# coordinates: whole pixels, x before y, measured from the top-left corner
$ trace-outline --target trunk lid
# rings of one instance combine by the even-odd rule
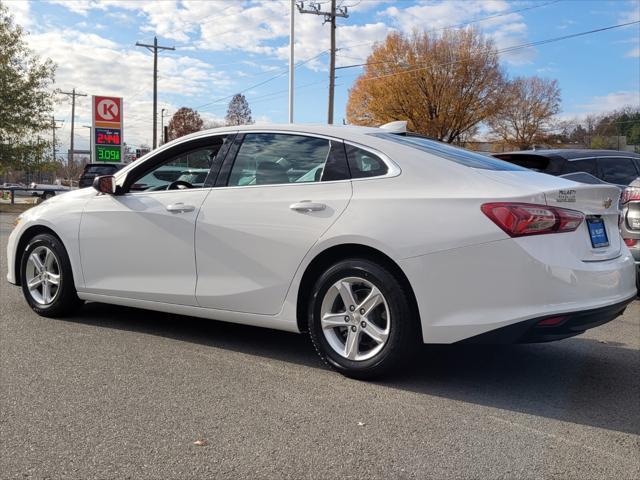
[[[609,260],[621,255],[622,241],[618,230],[620,189],[616,186],[608,184],[597,185],[578,183],[570,180],[530,171],[492,171],[484,170],[480,173],[497,182],[517,188],[521,195],[542,194],[547,205],[582,212],[587,217],[576,231],[572,232],[544,235],[538,237],[542,243],[546,237],[556,237],[548,243],[556,248],[566,248],[583,261],[589,262]],[[601,229],[603,225],[608,245],[604,245]]]

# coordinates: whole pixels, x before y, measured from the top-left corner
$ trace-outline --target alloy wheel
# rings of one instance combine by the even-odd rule
[[[45,246],[37,246],[30,254],[27,260],[26,267],[26,277],[27,287],[30,295],[37,304],[45,306],[54,302],[60,290],[61,276],[60,266],[57,257],[51,249]]]
[[[346,277],[336,282],[327,290],[321,306],[320,321],[325,338],[333,350],[344,358],[354,361],[362,361],[372,358],[382,350],[386,344],[390,334],[391,322],[390,310],[383,294],[374,284],[364,278],[356,277]]]

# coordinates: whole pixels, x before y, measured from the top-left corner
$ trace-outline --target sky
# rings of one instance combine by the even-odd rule
[[[183,106],[195,108],[206,121],[222,121],[231,95],[240,92],[246,96],[256,122],[288,122],[289,0],[0,0],[28,34],[26,41],[37,54],[57,62],[55,87],[67,92],[74,88],[90,96],[77,98],[75,138],[76,149],[88,148],[91,108],[90,95],[111,95],[124,97],[124,140],[131,146],[152,143],[153,58],[147,49],[135,46],[136,42],[152,43],[155,34],[160,45],[175,47],[175,51],[161,51],[158,66],[158,112],[166,108],[165,119]],[[392,31],[410,33],[416,29],[440,31],[472,25],[493,38],[498,49],[569,35],[640,19],[640,0],[338,0],[338,4],[348,7],[348,18],[337,19],[337,66],[364,63],[370,51]],[[640,23],[629,26],[501,54],[501,62],[509,77],[534,75],[557,79],[562,93],[561,118],[574,119],[631,105],[640,106]],[[294,119],[295,123],[325,123],[327,114],[329,27],[320,16],[295,13],[295,98]],[[350,87],[362,70],[358,67],[337,70],[335,108],[335,124],[343,121]],[[69,97],[59,95],[54,114],[59,120],[62,152],[69,147],[71,108]],[[331,2],[318,0],[325,11]]]

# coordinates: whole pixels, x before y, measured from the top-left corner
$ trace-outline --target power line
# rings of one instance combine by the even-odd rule
[[[195,107],[196,110],[202,110],[203,108],[228,99],[239,93],[243,93],[249,90],[256,88],[272,81],[283,76],[288,73],[288,67],[275,75],[266,80],[250,86],[236,93],[221,97],[210,102]],[[300,62],[295,65],[295,68],[299,68],[299,67],[316,59],[327,53],[327,50],[325,50],[312,57]]]
[[[452,29],[457,29],[463,26],[467,26],[476,23],[478,23],[495,18],[506,16],[547,6],[558,3],[565,0],[554,0],[541,4],[535,5],[488,16],[473,20],[457,24],[454,24],[425,31],[428,33],[432,33]],[[374,41],[364,42],[357,44],[345,45],[341,48],[350,48],[377,43],[378,40]]]
[[[578,33],[522,44],[504,48],[496,51],[496,54],[507,53],[518,50],[578,37],[622,27],[628,26],[634,24],[640,23],[640,20],[615,25]],[[463,62],[465,60],[459,60],[443,64],[435,65],[431,65],[414,69],[406,70],[362,79],[366,81],[393,76],[438,67],[451,65]],[[381,61],[375,62],[337,67],[339,69],[353,68],[372,65],[393,63],[399,65],[396,61]],[[418,62],[423,64],[426,62]]]
[[[279,90],[254,97],[248,97],[247,99],[251,105],[265,101],[273,100],[273,99],[282,97],[288,93],[288,89],[282,89],[284,90]],[[296,87],[296,91],[298,91],[316,85],[325,83],[326,79],[321,80],[312,82]],[[216,108],[221,109],[225,108],[225,105],[220,105]],[[341,84],[336,84],[337,87]],[[209,111],[213,109],[214,108],[210,108]]]

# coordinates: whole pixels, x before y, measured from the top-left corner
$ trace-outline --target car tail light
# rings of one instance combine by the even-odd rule
[[[497,225],[511,237],[516,237],[543,234],[568,232],[576,230],[584,220],[584,214],[577,211],[543,205],[529,204],[525,203],[497,202],[482,205],[481,210]]]
[[[626,238],[625,237],[624,242],[628,247],[633,247],[637,245],[639,240],[635,239]]]
[[[640,188],[636,187],[627,187],[623,192],[621,199],[622,204],[629,203],[627,202],[634,201],[640,201]]]

